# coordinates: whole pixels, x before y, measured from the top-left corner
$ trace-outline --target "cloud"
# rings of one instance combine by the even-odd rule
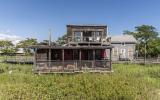
[[[23,38],[19,36],[12,34],[11,34],[7,32],[8,33],[0,33],[0,40],[5,40],[12,41],[12,42],[15,46],[19,41],[23,40]]]

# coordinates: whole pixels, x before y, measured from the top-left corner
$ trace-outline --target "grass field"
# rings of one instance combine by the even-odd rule
[[[14,65],[2,63],[0,63],[0,100],[9,100],[13,99],[18,100],[16,99],[23,100],[56,100],[54,99],[63,100],[73,100],[77,99],[88,100],[160,100],[160,66],[158,65],[150,65],[144,66],[140,65],[120,64],[114,64],[113,67],[114,72],[113,73],[103,74],[94,73],[74,74],[53,74],[41,75],[33,74],[32,71],[32,65]],[[12,74],[9,74],[11,70],[12,70]]]

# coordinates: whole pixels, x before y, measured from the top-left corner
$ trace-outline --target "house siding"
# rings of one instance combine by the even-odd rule
[[[119,58],[126,58],[132,60],[134,59],[135,49],[135,43],[111,43],[114,47],[112,51],[112,60],[115,61],[119,60]],[[122,49],[124,51],[122,54]]]

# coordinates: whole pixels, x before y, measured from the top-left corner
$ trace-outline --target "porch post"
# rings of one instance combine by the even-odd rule
[[[79,65],[81,66],[79,66],[81,70],[82,65],[81,64],[81,48],[79,51],[79,58],[80,64]]]
[[[37,67],[37,58],[36,60],[37,52],[37,48],[35,48],[34,59],[34,67]]]
[[[112,69],[112,48],[110,48],[110,65],[109,68],[111,72]]]
[[[49,66],[47,67],[51,67],[51,49],[49,47]]]
[[[95,65],[95,49],[93,49],[93,59],[92,68],[93,68],[97,67]]]
[[[62,49],[62,64],[64,70],[64,49]]]

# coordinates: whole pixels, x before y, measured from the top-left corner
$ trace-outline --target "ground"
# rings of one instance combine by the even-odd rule
[[[136,100],[160,100],[160,65],[145,65],[147,66],[132,64],[113,64],[113,68],[114,72],[106,74],[94,73],[72,74],[49,74],[41,75],[33,74],[32,71],[32,65],[18,65],[20,64],[14,65],[10,64],[0,63],[0,100],[16,99],[33,100],[53,100],[57,99],[64,100],[73,100],[77,99],[88,100],[108,100]]]

